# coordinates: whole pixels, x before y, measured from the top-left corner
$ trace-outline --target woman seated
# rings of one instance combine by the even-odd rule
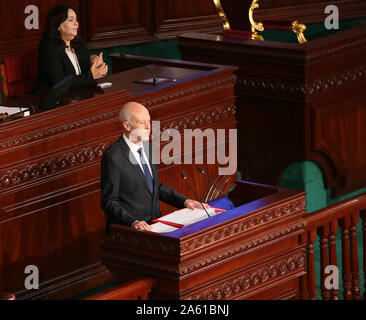
[[[98,56],[94,55],[89,57],[88,50],[85,44],[78,37],[78,29],[79,27],[76,10],[72,7],[68,5],[56,5],[48,13],[46,25],[39,48],[39,80],[37,92],[49,94],[53,92],[56,96],[60,87],[65,92],[70,88],[75,88],[83,86],[95,84],[95,80],[104,77],[108,71],[108,67],[103,60],[103,52]],[[41,103],[39,107],[42,109],[48,109],[55,106],[50,104],[50,100],[46,103]]]

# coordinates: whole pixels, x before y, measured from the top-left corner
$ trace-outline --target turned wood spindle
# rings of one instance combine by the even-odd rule
[[[353,296],[352,291],[352,279],[351,270],[350,247],[350,231],[351,217],[347,216],[340,220],[340,224],[342,231],[341,230],[342,238],[342,268],[343,290],[343,296],[345,300],[352,300]]]
[[[358,212],[351,214],[350,238],[351,264],[352,286],[353,299],[358,300],[362,299],[361,298],[360,293],[359,267],[358,258],[357,235],[357,225],[359,221],[359,219]]]
[[[308,289],[308,299],[315,300],[316,298],[316,281],[314,257],[314,243],[316,239],[316,233],[315,228],[307,233],[307,247],[306,245],[307,253],[307,275],[308,281],[307,285]]]
[[[363,242],[363,262],[364,280],[364,297],[363,297],[366,301],[366,210],[362,210],[360,213],[360,215],[362,220],[362,224]]]
[[[330,290],[328,290],[325,286],[325,280],[326,278],[325,269],[329,264],[328,258],[329,230],[329,224],[324,225],[318,228],[318,232],[320,247],[321,272],[321,278],[320,276],[321,282],[321,293],[323,300],[330,300],[331,295]]]
[[[336,246],[336,235],[338,228],[338,222],[337,220],[330,222],[329,248],[329,259],[330,265],[337,266]],[[338,300],[338,296],[339,290],[337,289],[332,289],[330,293],[331,297],[331,300]]]

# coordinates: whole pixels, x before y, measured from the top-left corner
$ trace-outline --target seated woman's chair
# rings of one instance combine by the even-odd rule
[[[32,94],[37,84],[38,70],[38,51],[33,51],[35,52],[26,53],[3,58],[0,63],[1,83],[0,89],[2,100],[4,100],[10,105],[15,104],[23,106],[28,106],[32,108],[34,113],[36,111],[34,105],[35,105],[32,101]]]
[[[303,33],[306,29],[306,26],[296,21],[281,21],[274,20],[262,21],[258,23],[254,21],[254,10],[259,7],[260,0],[213,0],[220,17],[222,18],[224,30],[224,35],[228,37],[245,39],[260,40],[264,40],[262,35],[258,33],[267,30],[288,30],[294,32],[296,35],[299,43],[305,43],[307,41]]]

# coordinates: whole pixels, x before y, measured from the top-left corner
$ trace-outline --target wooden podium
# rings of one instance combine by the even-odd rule
[[[233,65],[238,67],[235,90],[237,97],[237,113],[239,136],[239,169],[246,180],[274,185],[279,183],[283,172],[290,164],[302,161],[314,161],[320,166],[324,174],[326,188],[330,188],[336,197],[364,187],[366,183],[366,128],[363,123],[366,118],[366,100],[365,96],[366,76],[366,65],[364,59],[364,53],[366,49],[366,26],[362,25],[354,28],[317,39],[311,39],[305,44],[234,39],[218,35],[192,33],[179,36],[179,47],[184,60]]]
[[[100,162],[103,151],[121,135],[120,106],[129,101],[138,101],[149,109],[152,120],[160,120],[161,129],[174,128],[183,133],[184,129],[207,128],[236,129],[233,67],[165,60],[149,61],[149,67],[157,76],[171,77],[171,81],[156,86],[138,83],[133,81],[150,77],[150,73],[144,68],[131,63],[133,69],[105,78],[98,82],[112,82],[112,86],[103,90],[97,87],[84,88],[70,93],[65,99],[65,106],[0,125],[0,292],[15,292],[18,299],[51,299],[67,298],[110,281],[109,273],[100,262],[100,251],[97,243],[102,240],[105,232],[105,217],[100,205]],[[199,174],[195,166],[160,164],[158,168],[160,180],[164,183],[173,186],[177,191],[192,197],[182,179],[176,178],[183,169],[193,179],[200,197],[204,198],[211,189],[205,177]],[[26,290],[24,286],[25,268],[29,265],[38,266],[40,277],[40,290]],[[204,170],[212,177],[216,179],[218,165],[203,165]],[[236,178],[236,173],[231,176],[218,179],[229,187]],[[170,212],[172,208],[161,206],[163,212]]]
[[[299,299],[306,283],[306,259],[305,246],[300,239],[305,227],[305,193],[241,181],[237,181],[235,190],[230,193],[230,199],[235,203],[235,208],[213,217],[201,221],[166,234],[158,234],[150,232],[139,232],[127,227],[112,225],[109,233],[101,244],[102,250],[102,261],[112,273],[115,279],[122,282],[141,277],[153,278],[157,281],[150,294],[150,299],[196,299],[200,300],[243,299]]]

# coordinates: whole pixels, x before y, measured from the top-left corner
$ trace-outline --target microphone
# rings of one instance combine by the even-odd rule
[[[190,188],[193,193],[195,197],[201,205],[204,210],[209,218],[210,218],[210,216],[207,211],[202,202],[197,195],[193,188],[193,187],[188,180],[188,179],[185,173],[182,171],[180,174],[181,176],[186,182]]]
[[[232,204],[230,200],[224,192],[217,186],[216,185],[214,181],[210,178],[202,168],[198,167],[197,166],[198,171],[204,175],[208,180],[210,183],[210,187],[214,185],[217,190],[228,200],[230,207],[230,209],[234,209],[233,208]]]
[[[150,73],[150,74],[152,78],[151,79],[139,80],[133,81],[136,83],[151,84],[154,86],[162,82],[172,81],[170,80],[172,79],[160,77],[156,77],[155,73],[149,68],[144,64],[140,62],[128,55],[121,53],[119,55],[127,60],[131,61],[136,65],[143,68],[145,70]]]

